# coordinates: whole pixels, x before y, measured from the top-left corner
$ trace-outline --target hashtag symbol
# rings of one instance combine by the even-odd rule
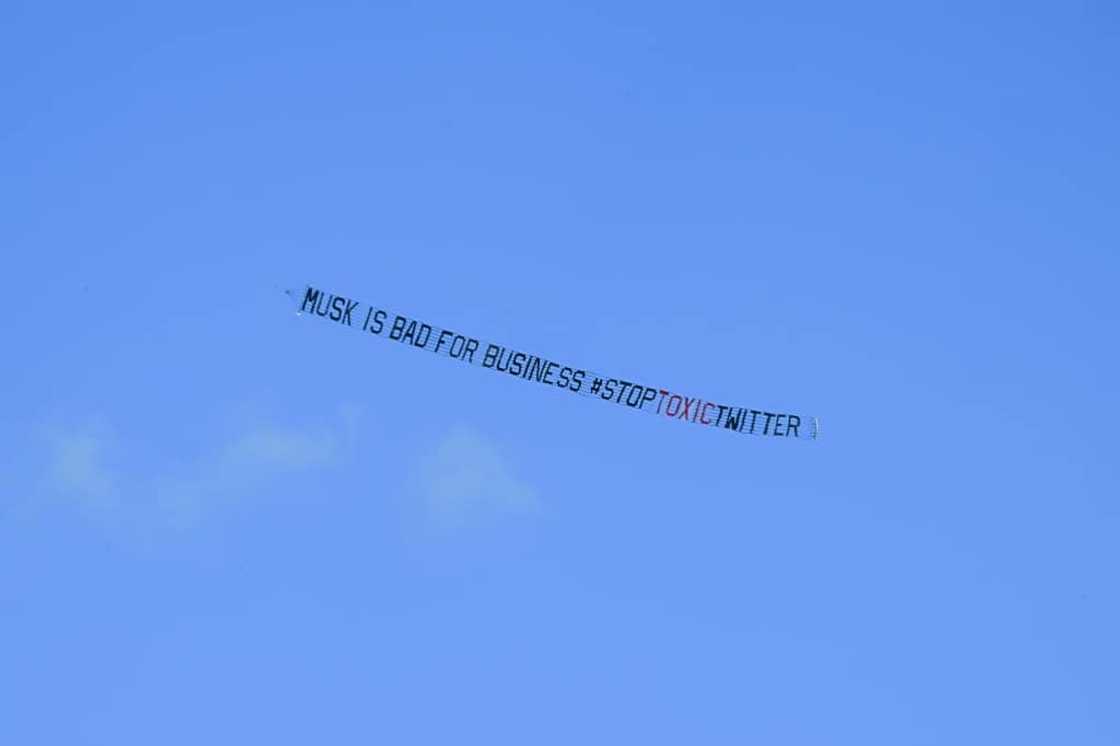
[[[594,378],[591,388],[591,392],[593,395],[598,394],[603,382],[601,378]]]

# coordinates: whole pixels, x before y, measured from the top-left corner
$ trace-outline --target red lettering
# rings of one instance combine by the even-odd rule
[[[697,401],[694,399],[688,399],[686,396],[684,399],[684,406],[680,414],[679,418],[688,420],[689,416],[689,408]]]

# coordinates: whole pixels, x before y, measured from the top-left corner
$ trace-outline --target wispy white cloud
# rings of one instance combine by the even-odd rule
[[[118,497],[118,477],[108,465],[107,454],[112,448],[114,442],[112,434],[104,427],[83,427],[63,430],[54,428],[45,431],[46,439],[50,449],[48,472],[48,480],[54,490],[67,494],[86,507],[103,508],[114,504]]]
[[[302,429],[289,426],[257,425],[229,440],[223,447],[184,470],[159,474],[150,482],[153,500],[167,521],[181,528],[197,523],[210,512],[263,490],[283,478],[329,466],[340,457],[342,438],[331,428]]]
[[[336,436],[330,432],[309,432],[297,429],[272,427],[259,427],[245,433],[227,446],[225,453],[225,459],[229,465],[251,467],[266,467],[279,470],[300,469],[322,465],[332,460],[337,453],[338,445]]]
[[[452,429],[435,447],[421,472],[423,494],[430,517],[442,524],[460,524],[467,520],[533,511],[539,505],[537,491],[516,475],[511,465],[495,443],[473,430],[460,426]]]
[[[121,528],[145,541],[157,541],[165,530],[179,531],[217,519],[230,509],[239,510],[273,494],[285,484],[342,464],[357,446],[357,430],[361,412],[353,406],[324,421],[304,426],[251,421],[192,456],[175,462],[172,447],[149,449],[142,433],[116,435],[109,427],[73,427],[48,429],[47,478],[53,498],[79,507],[104,525]],[[474,429],[460,426],[450,429],[425,452],[418,469],[419,503],[414,503],[429,527],[441,530],[483,526],[505,518],[530,516],[541,507],[536,488],[520,476],[501,446]]]
[[[182,528],[196,523],[209,514],[267,488],[278,480],[329,466],[338,461],[353,435],[357,413],[347,409],[340,421],[311,427],[257,423],[243,427],[238,433],[184,464],[141,463],[135,458],[122,458],[141,438],[118,438],[106,427],[44,428],[48,448],[47,481],[55,498],[70,501],[100,515],[102,519],[146,530],[158,526]]]

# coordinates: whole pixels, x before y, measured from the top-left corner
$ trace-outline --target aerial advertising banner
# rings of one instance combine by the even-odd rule
[[[817,418],[798,414],[717,403],[661,387],[606,375],[487,341],[307,285],[299,294],[287,291],[296,300],[299,314],[313,315],[364,334],[432,353],[469,365],[635,410],[671,419],[748,435],[785,438],[817,439],[820,427]]]

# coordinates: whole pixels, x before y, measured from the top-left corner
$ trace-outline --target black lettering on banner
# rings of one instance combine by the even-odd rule
[[[444,343],[445,337],[454,335],[453,333],[447,330],[441,330],[438,336],[436,346],[434,352],[438,354],[440,351]]]
[[[432,329],[428,324],[413,320],[409,320],[399,340],[403,343],[407,343],[415,347],[421,348],[425,348],[429,340]]]
[[[399,315],[397,315],[394,320],[392,327],[390,331],[389,338],[395,341],[399,341],[404,331],[407,319]]]
[[[642,386],[635,384],[626,399],[626,404],[632,408],[637,407],[643,400],[643,395],[644,389]]]
[[[529,358],[529,363],[526,368],[522,377],[526,379],[532,379],[538,382],[541,382],[542,366],[542,362],[540,358],[530,355]]]
[[[790,414],[788,418],[789,420],[787,431],[787,435],[788,437],[791,433],[793,437],[799,437],[800,416]]]
[[[383,329],[383,322],[386,316],[386,312],[380,310],[376,310],[372,307],[369,308],[362,330],[367,330],[375,334],[380,334]]]
[[[332,296],[329,318],[333,321],[341,321],[343,316],[346,299],[339,296]]]
[[[473,365],[473,354],[477,351],[479,344],[479,340],[469,337],[462,356],[468,363]]]
[[[783,414],[777,414],[775,419],[773,435],[781,437],[786,436],[786,432],[783,430],[779,431],[783,424],[783,420],[787,417]]]
[[[359,305],[359,301],[353,301],[347,300],[346,307],[344,314],[344,319],[347,326],[352,326],[352,320],[351,315],[354,309]]]
[[[447,356],[455,360],[464,360],[473,365],[475,361],[475,354],[478,350],[478,339],[457,334],[449,329],[440,329],[436,339],[436,345],[432,352],[438,354],[447,346]],[[489,345],[486,349],[486,355],[483,359],[483,367],[493,367],[501,348],[496,345]],[[432,329],[425,323],[420,329],[423,340],[423,344],[416,343],[418,347],[428,348],[428,339],[431,335]],[[407,331],[403,336],[408,336]]]
[[[309,310],[309,303],[310,305],[310,311],[314,312],[322,295],[322,292],[309,286],[306,291],[304,299],[300,311],[305,312]]]
[[[410,320],[401,338],[401,343],[408,343],[417,346],[417,338],[418,324],[416,320]]]
[[[589,393],[606,401],[640,410],[656,401],[655,412],[669,417],[740,432],[769,436],[799,438],[803,418],[797,415],[756,410],[743,407],[733,407],[673,393],[665,389],[652,388],[623,379],[605,378],[542,357],[487,343],[479,365],[515,376],[579,393]],[[389,326],[389,339],[474,364],[474,354],[480,350],[481,342],[477,339],[367,305],[361,326],[362,331],[381,336]],[[364,303],[307,286],[299,308],[300,314],[310,313],[353,328],[355,314]],[[819,428],[815,418],[810,418],[811,431],[806,437],[817,438]],[[584,389],[585,381],[590,383],[589,392]],[[428,347],[435,335],[435,344]]]
[[[451,337],[451,341],[448,347],[447,355],[454,359],[464,359],[469,363],[473,364],[473,353],[478,350],[479,341],[447,330],[440,330],[434,352],[438,354],[444,346],[446,338]],[[483,367],[493,367],[501,348],[491,344],[488,348],[483,363]]]
[[[450,347],[449,353],[450,357],[457,359],[462,357],[466,348],[467,338],[462,335],[455,334]]]

